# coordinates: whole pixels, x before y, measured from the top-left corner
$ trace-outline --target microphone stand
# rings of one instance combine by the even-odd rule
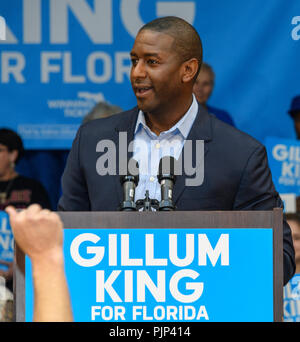
[[[128,176],[124,176],[120,177],[120,181],[123,188],[124,197],[123,201],[120,205],[120,210],[123,211],[136,211],[136,203],[134,202],[134,198],[135,188],[138,183],[138,178],[137,176],[127,175]]]
[[[175,205],[174,207],[172,196],[173,198],[173,185],[175,181],[176,177],[173,175],[169,175],[165,177],[163,176],[165,175],[159,175],[158,178],[161,185],[161,200],[159,204],[159,210],[162,211],[171,211],[175,210]]]

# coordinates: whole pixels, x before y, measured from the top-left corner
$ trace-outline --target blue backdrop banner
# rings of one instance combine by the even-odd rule
[[[300,195],[300,140],[283,139],[272,137],[268,137],[266,140],[266,146],[270,168],[272,173],[273,181],[277,191],[283,194],[291,194]]]
[[[210,102],[214,106],[227,110],[232,116],[237,126],[260,140],[269,135],[287,138],[294,135],[292,123],[287,113],[292,97],[300,93],[299,81],[300,77],[299,59],[300,55],[300,3],[296,0],[254,0],[250,1],[228,0],[183,0],[179,1],[171,0],[15,0],[0,2],[0,87],[1,105],[0,126],[10,127],[19,132],[24,140],[26,148],[35,149],[47,148],[54,149],[68,149],[83,118],[97,102],[104,100],[125,110],[135,106],[136,102],[129,82],[130,62],[129,53],[133,45],[136,33],[143,24],[157,17],[169,15],[181,16],[195,26],[203,40],[204,60],[213,66],[216,74],[216,86]]]
[[[125,229],[66,229],[64,239],[65,266],[71,297],[75,321],[116,322],[135,322],[230,321],[273,321],[273,238],[271,229]],[[32,280],[30,260],[26,259],[26,320],[31,322],[33,313],[33,301]]]
[[[6,264],[7,262],[9,263],[13,262],[14,254],[14,240],[11,228],[9,222],[8,216],[6,212],[0,211],[0,269],[2,269],[7,270],[8,268]],[[5,261],[2,264],[1,261]]]

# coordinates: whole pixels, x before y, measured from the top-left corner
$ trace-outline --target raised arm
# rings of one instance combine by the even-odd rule
[[[72,321],[73,319],[69,294],[64,268],[63,241],[63,225],[58,215],[46,209],[43,210],[39,205],[34,204],[19,213],[14,208],[10,206],[6,208],[6,212],[9,214],[10,222],[15,240],[18,245],[30,258],[32,263],[34,290],[34,321],[46,322],[55,321]]]

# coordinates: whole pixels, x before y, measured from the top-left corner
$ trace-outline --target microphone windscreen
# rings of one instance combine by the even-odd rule
[[[171,156],[165,156],[161,158],[159,163],[158,176],[160,177],[164,175],[169,175],[173,176],[175,172],[175,158]]]
[[[130,181],[134,182],[136,186],[138,185],[139,181],[139,165],[137,161],[135,159],[131,158],[128,163],[128,170],[127,175],[121,175],[120,177],[120,181],[122,185],[125,181]]]

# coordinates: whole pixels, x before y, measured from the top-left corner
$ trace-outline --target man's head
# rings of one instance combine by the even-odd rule
[[[198,62],[198,66],[197,75],[195,75],[195,79],[200,71],[202,63],[202,58],[203,54],[202,47],[202,43],[199,35],[195,28],[183,19],[176,17],[170,16],[156,19],[146,24],[140,29],[139,33],[146,30],[167,34],[174,38],[172,47],[176,53],[179,59],[182,63],[194,58],[196,58]]]
[[[300,95],[298,96],[297,96],[292,99],[291,106],[290,110],[288,112],[292,118],[294,122],[295,132],[296,130],[297,139],[300,139]]]
[[[193,88],[193,91],[197,99],[200,104],[205,105],[211,94],[213,90],[214,85],[215,75],[213,70],[211,66],[206,63],[203,63],[200,71]]]
[[[24,149],[22,141],[19,135],[10,129],[2,128],[0,131],[0,177],[5,176],[6,173],[10,171],[22,156],[24,152]]]
[[[173,17],[166,17],[156,19],[145,25],[139,31],[131,52],[132,65],[131,74],[131,81],[133,89],[137,98],[138,105],[143,111],[153,114],[161,112],[168,112],[172,108],[176,108],[180,107],[180,103],[184,103],[187,98],[191,97],[193,85],[201,67],[202,59],[202,46],[200,38],[196,30],[191,25],[181,18]]]
[[[102,102],[98,102],[92,109],[84,118],[82,122],[83,123],[85,123],[92,120],[102,118],[106,118],[118,113],[122,112],[122,110],[119,106],[108,104],[110,103]]]

